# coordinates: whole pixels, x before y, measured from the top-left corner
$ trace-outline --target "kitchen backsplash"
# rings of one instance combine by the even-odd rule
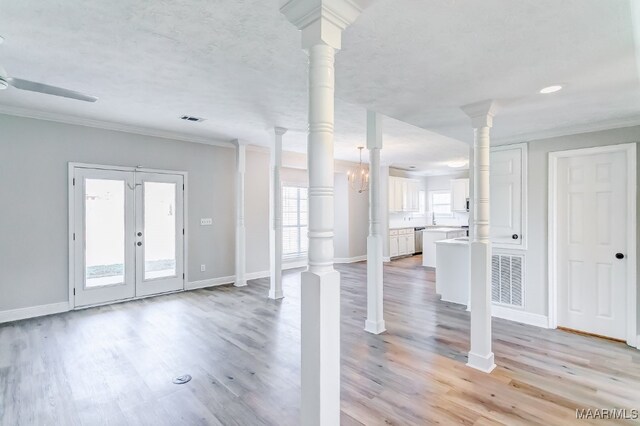
[[[428,226],[432,225],[432,220],[430,212],[425,215],[418,215],[410,213],[389,213],[389,228],[408,227],[413,227]],[[436,225],[457,226],[467,226],[468,224],[469,217],[468,213],[453,213],[453,217],[449,218],[436,218]]]

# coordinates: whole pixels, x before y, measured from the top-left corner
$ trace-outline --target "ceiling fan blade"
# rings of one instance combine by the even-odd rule
[[[9,84],[18,89],[42,93],[90,102],[95,102],[99,98],[71,90],[58,87],[12,77],[7,80]]]

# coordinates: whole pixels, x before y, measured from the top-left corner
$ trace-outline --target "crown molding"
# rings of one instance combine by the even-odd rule
[[[552,138],[604,131],[636,126],[640,126],[640,115],[626,117],[607,120],[591,123],[586,123],[557,128],[553,128],[545,130],[529,132],[511,136],[497,138],[492,136],[492,145],[503,145],[524,142],[534,142],[538,140],[542,140]]]
[[[80,117],[70,115],[23,108],[4,105],[0,105],[0,114],[19,117],[35,119],[73,125],[140,135],[178,141],[204,144],[229,148],[235,147],[231,142],[218,139],[187,135],[175,132],[166,131],[138,126]]]

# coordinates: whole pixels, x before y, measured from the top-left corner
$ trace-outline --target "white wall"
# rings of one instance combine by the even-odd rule
[[[189,261],[187,266],[189,282],[234,275],[234,178],[235,156],[234,149],[185,142],[39,120],[0,115],[0,223],[0,311],[68,301],[68,161],[123,166],[142,165],[147,168],[188,171],[188,227]],[[268,158],[264,154],[248,151],[247,200],[248,272],[268,270],[268,173]],[[200,218],[213,217],[213,226],[200,226]],[[207,264],[206,272],[200,272],[200,264]]]
[[[270,153],[263,151],[256,151],[247,149],[245,184],[246,244],[246,269],[248,273],[268,271],[270,267],[269,244],[269,195],[270,177],[269,173],[270,159]]]
[[[627,143],[638,143],[640,139],[640,126],[632,127],[531,141],[528,145],[528,248],[526,255],[526,265],[525,310],[529,312],[547,315],[548,305],[548,265],[547,258],[548,236],[548,152]],[[640,308],[640,291],[638,304]]]

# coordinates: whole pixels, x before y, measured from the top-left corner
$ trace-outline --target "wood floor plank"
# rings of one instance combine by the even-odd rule
[[[183,424],[222,425],[299,425],[300,385],[300,269],[284,272],[285,300],[267,300],[268,279],[252,280],[247,287],[224,286],[157,297],[0,325],[0,425],[168,425]],[[469,314],[463,306],[440,301],[434,290],[435,272],[422,267],[418,255],[384,265],[386,333],[374,336],[363,331],[366,309],[366,263],[336,265],[342,274],[341,325],[342,424],[347,426],[366,425],[417,425],[430,424],[501,425],[533,424],[550,425],[617,423],[613,421],[575,420],[576,408],[615,408],[640,409],[640,352],[621,343],[555,330],[546,330],[494,318],[493,335],[497,368],[489,375],[465,367],[469,337]],[[172,384],[173,377],[190,373],[194,379],[185,385]]]

